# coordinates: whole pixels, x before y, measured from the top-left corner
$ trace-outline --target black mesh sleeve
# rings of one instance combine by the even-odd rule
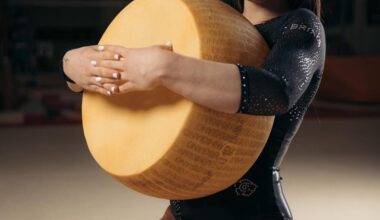
[[[298,14],[287,19],[279,33],[280,35],[278,39],[273,45],[269,54],[262,68],[237,65],[240,71],[242,86],[242,93],[239,113],[261,115],[280,115],[286,113],[298,100],[307,88],[314,74],[323,64],[324,36],[323,27],[317,17],[306,14],[311,12],[304,10],[299,10]]]

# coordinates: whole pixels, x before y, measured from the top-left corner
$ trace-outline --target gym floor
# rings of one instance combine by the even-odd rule
[[[152,198],[130,190],[103,172],[92,158],[87,149],[81,125],[51,126],[0,127],[0,219],[9,220],[99,220],[159,220],[168,204],[168,201]],[[284,190],[293,213],[295,220],[358,220],[380,220],[380,174],[379,170],[380,166],[380,117],[354,119],[324,119],[310,118],[305,120],[293,142],[282,167],[282,175],[284,179]]]

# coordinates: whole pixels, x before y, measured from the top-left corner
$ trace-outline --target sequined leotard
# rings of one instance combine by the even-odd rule
[[[282,193],[281,180],[279,169],[282,160],[292,139],[299,127],[306,111],[317,91],[321,80],[325,58],[325,36],[323,26],[314,13],[306,9],[297,9],[282,16],[278,17],[256,26],[267,42],[271,50],[263,67],[259,68],[238,65],[242,83],[242,95],[240,108],[238,113],[256,115],[275,115],[275,121],[268,141],[263,151],[256,162],[246,174],[234,184],[225,190],[213,195],[198,199],[188,200],[177,200],[171,201],[171,209],[177,220],[278,220],[292,219],[290,211]]]

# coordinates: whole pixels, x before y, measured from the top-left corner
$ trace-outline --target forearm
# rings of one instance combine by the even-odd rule
[[[168,67],[162,74],[160,78],[161,84],[176,93],[183,96],[197,104],[222,112],[232,113],[236,113],[240,105],[241,93],[241,83],[239,71],[236,65],[215,62],[197,59],[184,56],[173,53],[170,60]]]

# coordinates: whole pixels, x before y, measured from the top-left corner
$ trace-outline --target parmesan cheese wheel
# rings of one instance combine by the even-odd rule
[[[218,112],[198,105],[161,86],[152,91],[146,92],[133,92],[122,95],[108,97],[85,91],[83,98],[82,107],[83,127],[86,140],[91,153],[99,165],[108,173],[127,186],[142,193],[156,197],[168,199],[192,199],[212,194],[227,188],[239,179],[254,164],[267,140],[273,123],[273,117],[253,116],[242,114],[230,114]],[[146,47],[172,41],[174,52],[191,57],[229,63],[238,63],[259,67],[263,62],[268,51],[265,41],[252,24],[232,8],[218,0],[134,0],[111,23],[99,43],[105,45],[119,45],[130,48]]]

